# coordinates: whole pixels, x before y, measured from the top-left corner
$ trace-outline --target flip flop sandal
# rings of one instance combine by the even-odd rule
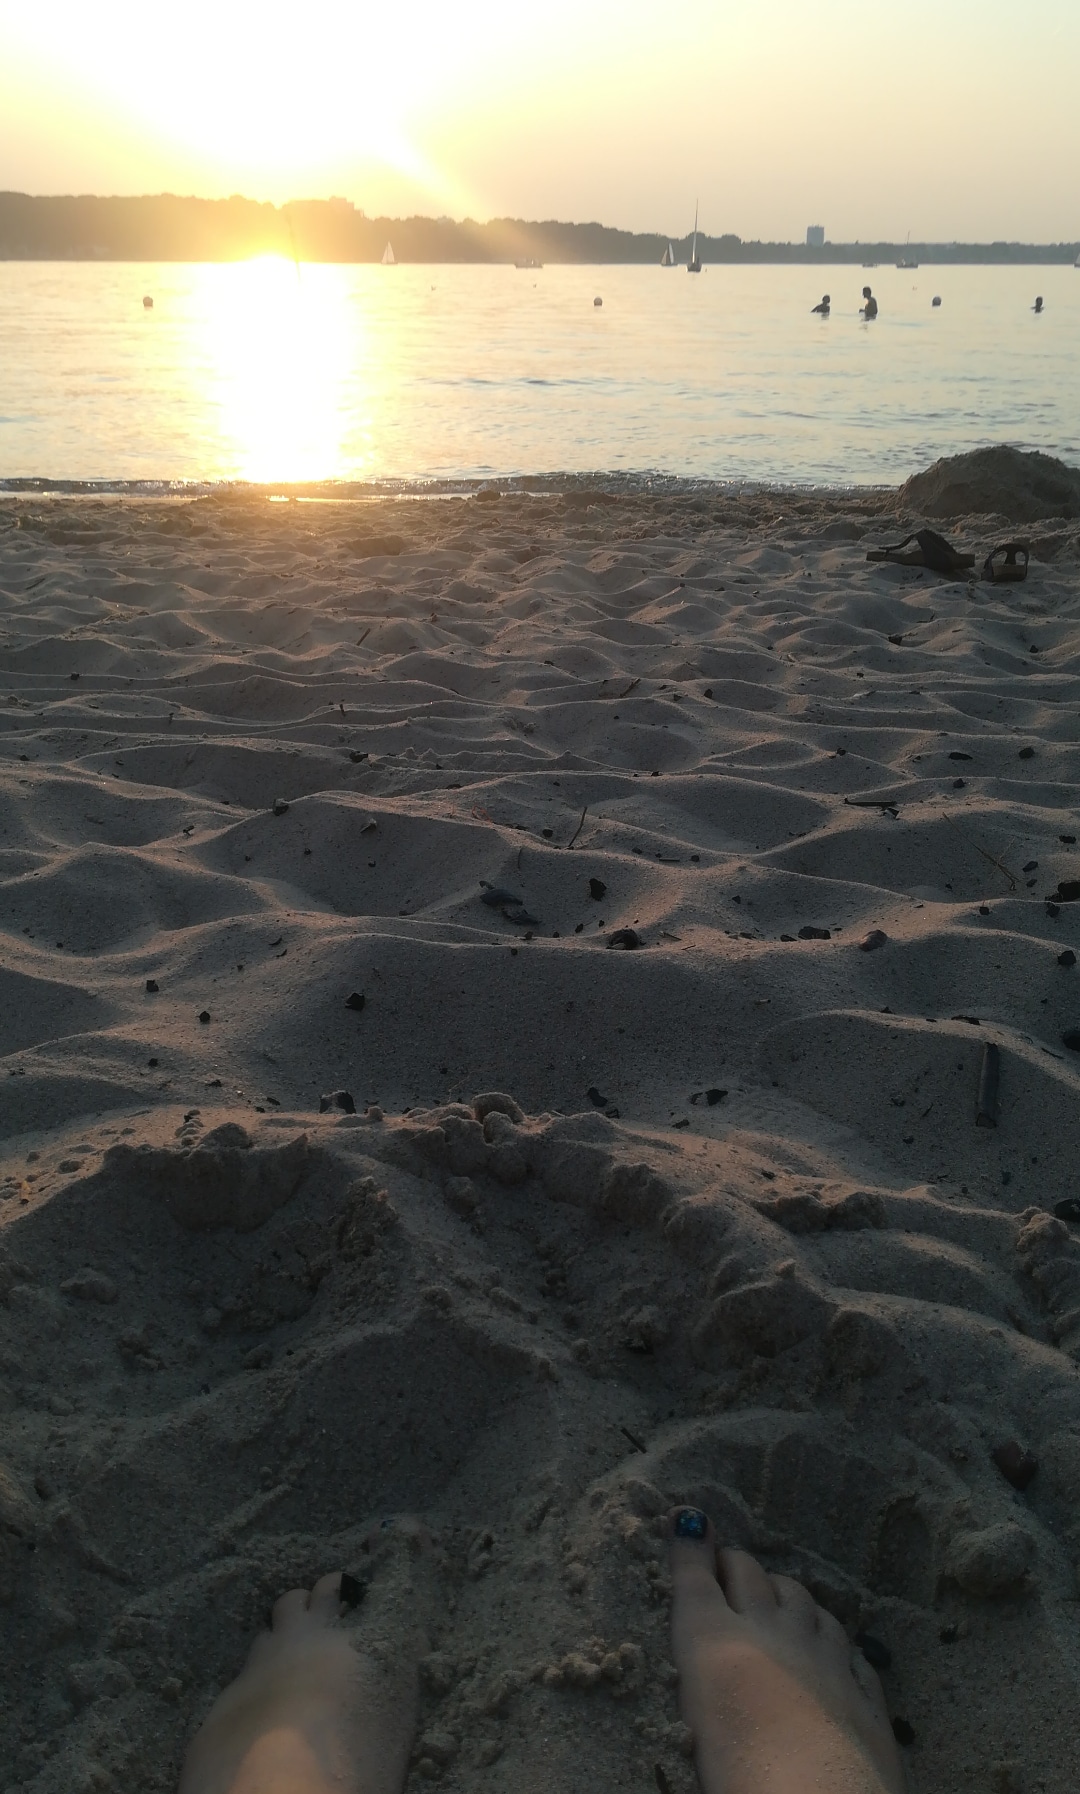
[[[871,562],[884,562],[906,566],[923,566],[949,576],[975,567],[975,557],[957,550],[939,533],[930,529],[923,529],[905,538],[903,542],[868,552],[867,560]],[[913,543],[918,546],[912,548],[908,545]]]
[[[1014,541],[997,546],[987,556],[983,566],[983,577],[993,583],[1021,582],[1027,578],[1029,555],[1029,545],[1025,542]],[[997,558],[1004,555],[1004,560],[999,563]]]

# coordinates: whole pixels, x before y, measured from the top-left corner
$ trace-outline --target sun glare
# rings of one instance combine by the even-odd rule
[[[351,306],[336,269],[304,266],[273,256],[201,269],[196,332],[204,348],[201,376],[210,406],[217,410],[224,458],[242,479],[296,481],[336,478],[346,459],[346,435],[349,465],[362,474],[370,457],[357,439],[357,413],[363,423],[370,343],[361,307]]]

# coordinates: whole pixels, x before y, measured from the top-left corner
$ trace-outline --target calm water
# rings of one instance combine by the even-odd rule
[[[840,484],[893,483],[939,455],[1005,439],[1080,463],[1080,272],[1069,268],[713,268],[694,278],[681,268],[303,267],[268,259],[229,267],[0,263],[0,478],[219,481],[424,479],[565,471],[654,471],[698,477]],[[856,316],[863,282],[872,282],[882,313],[869,327]],[[825,284],[834,296],[830,320],[809,315]],[[1036,291],[1046,295],[1044,316],[1030,312]]]

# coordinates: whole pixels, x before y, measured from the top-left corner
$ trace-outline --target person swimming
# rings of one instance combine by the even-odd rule
[[[1044,308],[1044,301],[1042,295],[1036,297],[1036,298],[1033,308],[1034,313],[1038,315],[1042,313]]]
[[[867,320],[876,318],[878,314],[878,305],[869,286],[864,286],[862,293],[864,304],[860,309],[860,315],[864,316]]]
[[[812,308],[812,315],[816,315],[829,316],[831,308],[831,298],[829,294],[825,294],[822,298],[821,302]]]

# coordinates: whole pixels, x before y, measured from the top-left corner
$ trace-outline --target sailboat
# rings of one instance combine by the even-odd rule
[[[396,260],[391,243],[388,240],[381,259],[383,265],[395,265]]]
[[[661,266],[666,268],[675,266],[675,258],[672,243],[669,240],[660,264]]]
[[[698,206],[696,202],[695,209],[695,221],[691,257],[687,265],[687,271],[697,274],[701,272],[701,262],[697,247],[698,225]]]

